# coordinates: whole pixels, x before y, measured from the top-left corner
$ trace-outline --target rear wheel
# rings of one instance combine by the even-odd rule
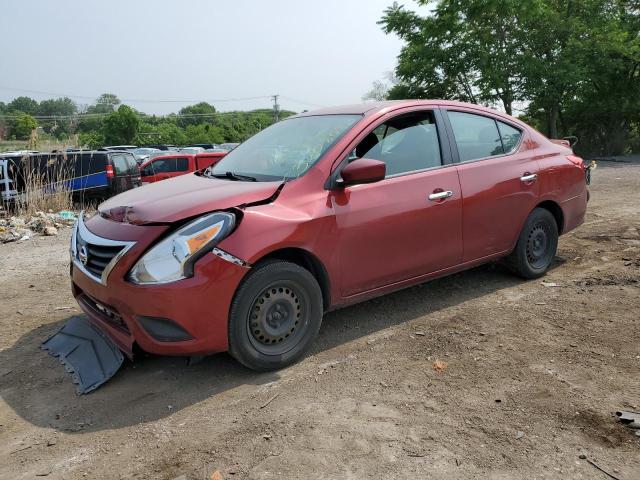
[[[552,263],[556,253],[558,240],[558,229],[555,218],[548,210],[541,208],[536,208],[528,217],[522,230],[515,248],[507,259],[507,263],[512,270],[521,277],[528,279],[539,278],[547,272]]]
[[[309,271],[293,263],[282,261],[271,261],[254,267],[237,291],[231,306],[229,324],[229,350],[232,356],[247,367],[256,370],[272,370],[282,368],[295,362],[305,354],[320,328],[323,313],[322,294],[317,281]]]

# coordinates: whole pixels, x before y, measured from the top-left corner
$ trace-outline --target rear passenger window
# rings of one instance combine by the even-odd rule
[[[189,165],[188,158],[181,157],[176,159],[175,171],[180,172],[184,171],[188,171],[189,167]]]
[[[135,160],[134,156],[130,154],[125,155],[125,157],[128,167],[128,172],[131,174],[136,174],[138,169],[137,163]]]
[[[152,172],[151,174],[158,173],[167,173],[172,172],[175,166],[175,158],[169,158],[167,159],[162,159],[154,161],[150,165]]]
[[[172,158],[166,158],[155,160],[143,170],[143,175],[152,175],[155,173],[163,173],[184,172],[189,170],[189,159],[185,157]]]
[[[383,161],[386,165],[386,177],[436,167],[442,165],[440,148],[435,120],[432,111],[427,111],[402,115],[389,120],[367,135],[357,147],[352,158],[367,158]]]
[[[498,125],[505,153],[510,153],[514,152],[519,144],[522,133],[519,129],[513,127],[505,123],[498,121]]]
[[[129,173],[129,165],[125,156],[121,155],[112,155],[111,159],[113,166],[115,175],[124,175]]]
[[[461,112],[449,111],[448,114],[454,135],[461,162],[489,157],[504,154],[504,152],[500,134],[495,121],[491,118],[478,115],[465,113]]]

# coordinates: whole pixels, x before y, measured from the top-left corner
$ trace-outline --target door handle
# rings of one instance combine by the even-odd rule
[[[450,191],[439,191],[441,192],[436,192],[429,195],[428,198],[431,201],[443,200],[452,196],[454,192]]]
[[[526,174],[521,177],[520,178],[521,181],[526,183],[527,182],[532,182],[536,180],[537,178],[537,174]]]

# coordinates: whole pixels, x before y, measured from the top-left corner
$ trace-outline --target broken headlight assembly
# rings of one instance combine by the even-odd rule
[[[128,280],[136,284],[158,284],[169,283],[193,276],[194,263],[201,257],[212,250],[215,245],[231,233],[235,224],[235,215],[227,212],[217,212],[200,217],[177,230],[161,241],[145,253],[130,271]]]

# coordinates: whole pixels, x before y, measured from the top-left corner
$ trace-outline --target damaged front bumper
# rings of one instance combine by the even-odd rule
[[[235,291],[249,269],[246,263],[218,249],[202,257],[195,263],[192,277],[166,284],[138,285],[127,280],[129,271],[142,254],[166,231],[167,226],[138,226],[113,222],[95,215],[85,223],[80,218],[73,235],[70,270],[73,295],[93,328],[98,330],[128,357],[133,358],[134,345],[147,352],[160,355],[194,356],[226,351],[228,347],[228,313]],[[118,248],[127,249],[120,255]],[[67,350],[63,343],[62,352]]]
[[[88,246],[89,258],[84,268],[80,268],[79,248],[76,247],[71,269],[72,291],[79,305],[95,324],[99,325],[128,356],[132,356],[134,343],[147,352],[162,355],[201,355],[226,351],[228,346],[227,326],[230,304],[240,282],[249,269],[247,264],[217,249],[201,258],[195,263],[192,277],[165,284],[139,285],[128,280],[128,273],[136,262],[163,233],[167,227],[136,226],[113,222],[95,215],[77,233],[81,237],[86,229],[90,234]],[[110,271],[107,276],[87,273],[92,268],[91,253],[106,238],[108,242],[118,242],[128,251],[104,267]],[[85,240],[79,238],[78,247]]]

